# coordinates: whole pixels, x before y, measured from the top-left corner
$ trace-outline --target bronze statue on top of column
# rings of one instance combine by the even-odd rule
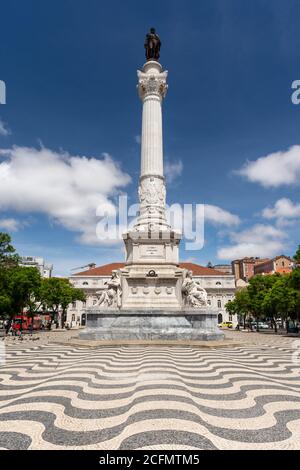
[[[146,35],[145,44],[144,44],[146,56],[147,61],[158,61],[160,57],[161,40],[155,31],[155,28],[151,28],[149,33]]]

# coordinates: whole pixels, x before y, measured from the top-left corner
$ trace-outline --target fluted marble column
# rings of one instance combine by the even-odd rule
[[[148,61],[144,66],[142,71],[138,71],[138,87],[139,95],[143,103],[142,124],[141,153],[141,171],[139,189],[140,214],[135,229],[141,231],[161,231],[170,229],[167,223],[165,214],[166,194],[165,183],[163,169],[163,145],[162,122],[162,102],[166,94],[168,86],[166,82],[167,78],[167,71],[162,71],[162,65],[155,61]]]

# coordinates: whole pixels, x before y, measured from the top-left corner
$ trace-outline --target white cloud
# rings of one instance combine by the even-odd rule
[[[171,161],[166,161],[164,165],[164,172],[166,179],[167,183],[172,183],[176,178],[182,174],[183,168],[183,164],[181,160],[177,160],[179,161],[169,162]]]
[[[296,145],[285,151],[281,151],[269,154],[270,155],[263,156],[254,161],[249,161],[239,170],[236,173],[247,178],[251,182],[259,183],[265,187],[277,187],[284,185],[299,184],[300,180],[300,145]]]
[[[274,207],[269,207],[265,208],[262,212],[262,216],[267,219],[277,219],[283,221],[286,219],[295,219],[300,218],[300,204],[294,204],[290,199],[286,198],[281,198],[275,203]]]
[[[233,245],[225,247],[219,249],[217,255],[219,259],[226,260],[231,260],[247,256],[260,257],[271,257],[283,251],[287,248],[286,239],[286,232],[270,225],[261,224],[257,224],[252,227],[239,232],[231,232],[229,236]]]
[[[18,221],[17,219],[11,218],[3,218],[1,219],[0,220],[0,230],[6,230],[10,232],[17,231],[23,225],[22,222]]]
[[[95,244],[99,242],[96,237],[96,225],[100,218],[96,216],[96,211],[99,206],[104,206],[108,212],[114,213],[115,209],[111,197],[117,194],[120,188],[124,187],[130,182],[130,178],[109,155],[103,154],[101,159],[76,156],[72,156],[67,153],[55,152],[45,148],[39,149],[20,147],[16,146],[7,150],[0,150],[0,156],[4,157],[4,161],[0,165],[0,211],[12,210],[23,213],[39,213],[48,215],[53,221],[72,231],[80,233],[80,242],[88,244]]]
[[[6,136],[10,134],[10,130],[8,129],[6,125],[1,119],[0,117],[0,135],[5,136]]]
[[[205,204],[205,210],[204,208],[205,217],[205,221],[207,221],[211,222],[216,225],[223,225],[230,226],[234,225],[235,226],[239,224],[240,220],[238,216],[231,213],[217,206]]]

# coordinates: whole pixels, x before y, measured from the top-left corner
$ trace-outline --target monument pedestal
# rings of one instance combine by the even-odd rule
[[[164,310],[165,308],[179,310],[182,306],[182,295],[181,291],[182,279],[182,270],[178,266],[178,247],[180,240],[180,234],[173,231],[148,232],[135,230],[127,233],[123,236],[126,248],[126,267],[120,270],[122,297],[122,310],[135,309],[135,310],[150,309]]]
[[[93,340],[152,340],[174,340],[209,341],[222,340],[224,336],[217,326],[217,312],[209,309],[205,309],[197,311],[193,310],[183,310],[179,311],[163,310],[144,310],[139,311],[127,310],[95,310],[87,311],[87,328],[80,333],[80,339]]]

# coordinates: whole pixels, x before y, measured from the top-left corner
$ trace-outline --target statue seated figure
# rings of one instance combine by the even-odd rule
[[[118,271],[113,271],[111,279],[106,283],[106,290],[96,292],[96,294],[100,294],[99,300],[95,306],[99,307],[103,305],[104,307],[117,306],[119,309],[121,306],[121,295],[122,297],[121,280],[120,275]]]
[[[196,308],[208,306],[207,293],[205,289],[200,286],[198,282],[194,281],[193,276],[193,272],[191,271],[185,270],[184,275],[184,279],[182,285],[182,293],[188,305],[194,308]]]

